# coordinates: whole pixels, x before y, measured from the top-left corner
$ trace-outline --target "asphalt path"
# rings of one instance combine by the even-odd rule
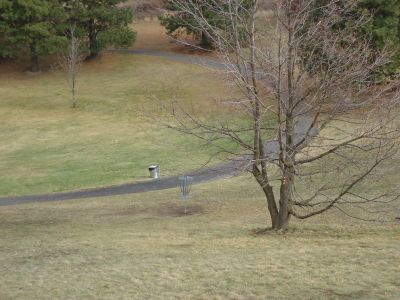
[[[179,178],[183,175],[188,175],[193,177],[193,185],[229,177],[239,174],[246,171],[246,166],[248,159],[244,156],[240,159],[229,161],[185,173],[177,176],[163,177],[159,179],[98,188],[47,194],[6,197],[0,198],[0,206],[30,203],[55,201],[90,198],[112,196],[147,192],[175,188],[179,187]],[[114,52],[139,55],[153,56],[179,62],[194,64],[211,69],[222,70],[226,70],[224,65],[213,57],[185,54],[157,51],[130,49],[124,50],[109,50],[109,52]],[[295,142],[304,138],[312,121],[306,114],[297,118],[295,123]],[[265,144],[265,150],[268,158],[272,160],[277,158],[279,149],[279,145],[277,140],[271,140]],[[317,131],[313,129],[308,136],[314,136]]]

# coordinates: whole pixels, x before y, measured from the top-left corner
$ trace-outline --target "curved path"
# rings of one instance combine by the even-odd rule
[[[112,196],[161,190],[178,187],[180,175],[150,181],[131,183],[98,188],[58,193],[9,197],[0,198],[0,206],[28,203],[78,199],[109,196]],[[213,69],[224,70],[224,65],[212,57],[165,52],[144,50],[128,49],[124,50],[109,50],[109,52],[114,52],[141,55],[153,56],[175,61],[194,64]],[[197,184],[222,178],[229,177],[242,172],[246,170],[246,159],[235,161],[229,161],[205,168],[190,172],[185,175],[193,176],[193,184]],[[297,120],[295,130],[297,139],[302,139],[305,135],[311,123],[311,119],[307,116],[303,116]],[[270,140],[265,146],[266,152],[270,159],[276,159],[279,147],[277,140]],[[309,134],[314,135],[315,131]]]

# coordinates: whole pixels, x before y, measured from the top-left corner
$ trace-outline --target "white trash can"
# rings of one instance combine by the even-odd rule
[[[160,167],[157,165],[152,165],[147,169],[149,169],[150,177],[154,179],[156,179],[160,178]]]

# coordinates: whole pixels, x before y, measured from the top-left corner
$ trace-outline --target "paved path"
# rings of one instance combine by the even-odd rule
[[[31,195],[0,198],[0,206],[28,203],[78,199],[97,197],[112,196],[146,192],[179,187],[179,179],[180,175],[150,181],[131,183],[106,187],[75,191],[37,195]],[[238,161],[229,161],[205,168],[190,172],[185,175],[193,176],[193,184],[197,184],[222,178],[229,177],[242,172],[246,170],[246,158]],[[168,52],[129,49],[125,50],[108,50],[114,52],[131,54],[153,56],[186,63],[197,64],[204,67],[221,70],[225,69],[224,65],[212,57],[172,53]],[[304,137],[308,128],[311,123],[311,119],[307,116],[303,116],[297,120],[295,129],[296,135],[296,141]],[[266,153],[270,159],[276,159],[278,154],[279,146],[277,140],[270,140],[265,146]],[[315,130],[309,134],[314,136]]]
[[[37,202],[42,202],[77,199],[111,196],[146,192],[174,188],[179,186],[179,176],[175,176],[167,177],[155,180],[151,180],[143,182],[131,183],[91,189],[68,192],[55,193],[38,195],[32,195],[0,198],[0,206]],[[218,179],[225,177],[232,176],[236,173],[238,169],[235,162],[226,162],[215,166],[202,169],[185,174],[193,177],[193,184],[197,184]]]

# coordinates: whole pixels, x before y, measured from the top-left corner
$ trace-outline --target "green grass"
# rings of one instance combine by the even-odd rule
[[[400,295],[400,277],[398,268],[400,259],[400,223],[365,223],[347,218],[335,211],[305,222],[294,221],[288,234],[269,233],[261,235],[252,234],[254,229],[269,226],[265,211],[265,201],[254,181],[247,176],[193,187],[193,197],[187,204],[190,214],[182,215],[183,208],[176,189],[166,191],[117,197],[0,207],[0,299],[9,299],[379,299],[398,299]]]
[[[157,120],[160,113],[159,103],[153,99],[169,100],[174,97],[200,116],[212,117],[215,111],[215,100],[226,97],[231,89],[205,69],[196,66],[142,56],[107,54],[99,61],[85,64],[79,78],[78,95],[78,109],[71,109],[66,79],[63,74],[51,72],[32,77],[20,73],[0,75],[1,84],[0,89],[0,137],[2,141],[0,147],[0,195],[13,195],[52,192],[114,184],[148,178],[147,166],[153,163],[161,164],[162,175],[175,174],[201,166],[217,150],[192,138],[161,128],[161,121]]]

